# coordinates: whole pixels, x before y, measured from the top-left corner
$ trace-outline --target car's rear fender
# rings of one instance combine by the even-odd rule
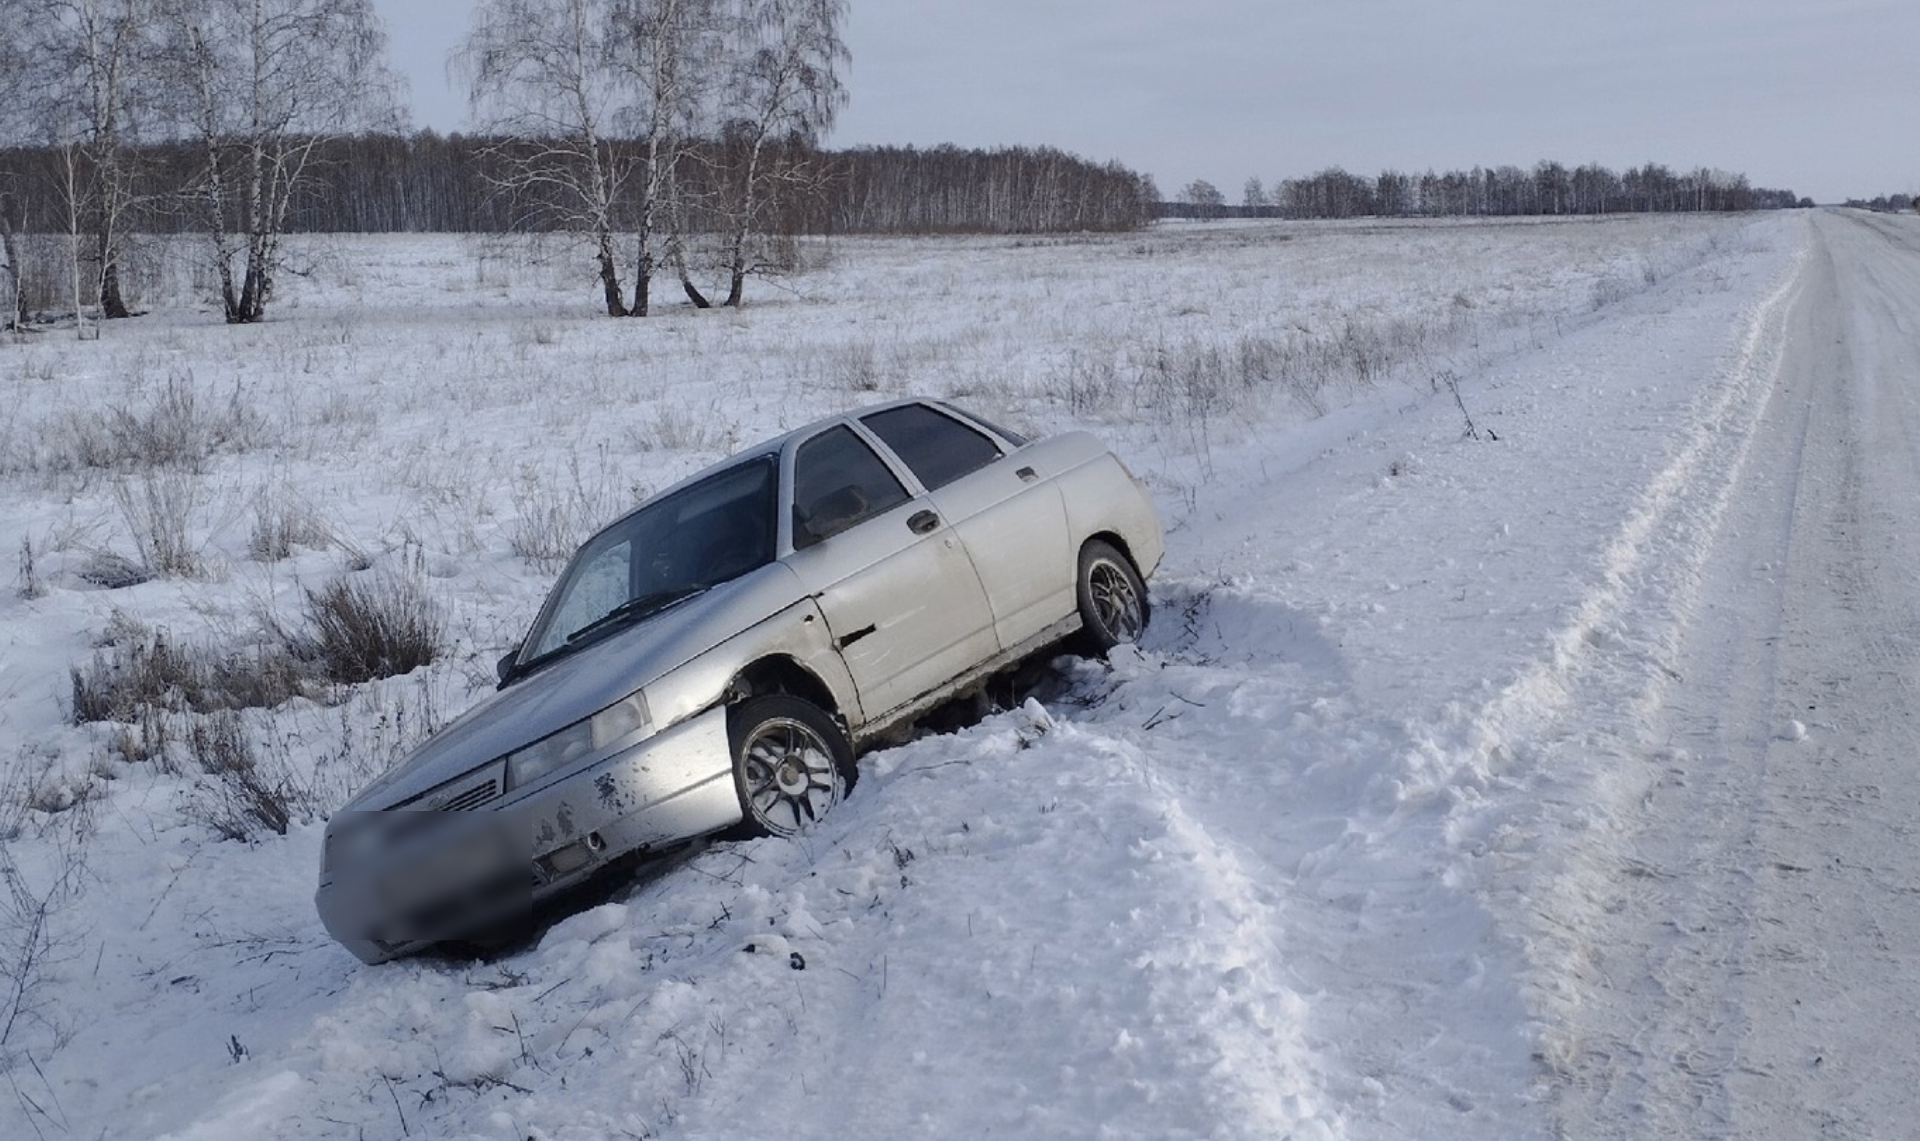
[[[1068,524],[1076,550],[1092,539],[1103,539],[1122,549],[1144,579],[1153,573],[1164,555],[1164,537],[1156,510],[1145,490],[1117,458],[1108,452],[1058,476],[1067,508]]]

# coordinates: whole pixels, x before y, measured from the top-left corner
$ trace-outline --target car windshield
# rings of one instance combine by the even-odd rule
[[[718,584],[734,579],[772,561],[774,542],[776,467],[773,456],[759,456],[648,504],[596,536],[575,555],[553,591],[527,641],[522,662],[549,657],[600,634],[641,619]]]

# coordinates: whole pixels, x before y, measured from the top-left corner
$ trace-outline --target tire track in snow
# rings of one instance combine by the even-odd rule
[[[1283,605],[1256,587],[1171,583],[1160,586],[1160,613],[1180,608],[1188,631],[1168,639],[1165,617],[1145,656],[1116,655],[1107,693],[1082,719],[1123,738],[1146,759],[1182,832],[1219,859],[1206,880],[1225,887],[1225,899],[1269,899],[1272,905],[1249,917],[1265,925],[1270,967],[1297,1001],[1297,1040],[1312,1093],[1282,1106],[1295,1120],[1293,1137],[1453,1138],[1523,1117],[1530,1074],[1524,1053],[1512,1049],[1506,1030],[1524,1017],[1503,971],[1488,968],[1495,934],[1482,904],[1433,861],[1439,844],[1408,843],[1410,834],[1435,827],[1435,818],[1401,814],[1392,758],[1409,752],[1406,734],[1365,714],[1319,621]]]
[[[1805,241],[1768,295],[1747,310],[1715,374],[1679,427],[1671,456],[1647,482],[1595,565],[1594,577],[1565,622],[1549,636],[1547,651],[1466,719],[1466,739],[1426,771],[1431,793],[1441,794],[1463,782],[1474,789],[1526,790],[1527,795],[1468,796],[1449,814],[1449,839],[1472,860],[1481,890],[1526,952],[1524,987],[1536,1025],[1538,1058],[1558,1086],[1578,1079],[1589,1044],[1582,1039],[1583,1012],[1603,987],[1595,921],[1616,903],[1621,884],[1652,873],[1636,864],[1621,839],[1657,774],[1658,744],[1645,738],[1666,691],[1676,680],[1679,651],[1696,603],[1700,580],[1778,378],[1790,312],[1804,287],[1809,253]]]
[[[1556,1099],[1555,1135],[1570,1138],[1694,1137],[1707,1125],[1725,1126],[1729,1107],[1726,1090],[1742,1028],[1741,1015],[1715,989],[1754,930],[1753,886],[1748,869],[1715,858],[1726,834],[1751,835],[1758,817],[1756,784],[1729,777],[1722,757],[1670,732],[1664,706],[1707,674],[1764,677],[1770,690],[1781,632],[1782,583],[1750,566],[1731,566],[1724,554],[1728,546],[1759,549],[1760,568],[1784,565],[1809,442],[1813,399],[1781,374],[1761,403],[1761,419],[1727,490],[1715,542],[1702,561],[1690,616],[1669,678],[1633,713],[1642,743],[1666,737],[1665,749],[1633,748],[1621,759],[1648,783],[1579,856],[1574,884],[1584,907],[1562,917],[1580,929],[1584,949],[1581,1003],[1558,1027],[1556,1058],[1567,1078]],[[1738,623],[1757,652],[1742,670],[1702,669],[1692,648],[1702,634]],[[1772,712],[1756,690],[1730,684],[1715,699],[1723,717],[1765,737]],[[1829,260],[1821,250],[1807,256],[1795,304],[1831,285]],[[1738,614],[1728,614],[1725,599],[1736,593],[1745,596]],[[1751,488],[1786,488],[1757,498]]]
[[[1915,592],[1912,505],[1918,490],[1912,340],[1883,334],[1910,327],[1920,291],[1911,244],[1890,258],[1823,214],[1767,329],[1764,305],[1743,343],[1780,343],[1757,388],[1722,461],[1710,451],[1675,500],[1680,516],[1697,515],[1702,543],[1668,543],[1682,525],[1655,526],[1616,613],[1583,628],[1604,636],[1560,677],[1550,661],[1533,670],[1554,675],[1537,705],[1518,694],[1524,738],[1480,729],[1515,758],[1508,770],[1546,803],[1540,818],[1492,813],[1462,820],[1463,836],[1486,839],[1488,878],[1529,939],[1544,1058],[1558,1075],[1554,1135],[1567,1138],[1895,1136],[1904,1126],[1916,1073],[1911,948],[1911,765]],[[1673,557],[1685,576],[1664,596]]]
[[[1801,287],[1808,252],[1803,248],[1783,280],[1747,316],[1739,340],[1718,381],[1698,400],[1683,429],[1679,450],[1648,484],[1601,557],[1597,579],[1583,596],[1570,621],[1550,636],[1550,653],[1535,662],[1474,718],[1491,733],[1510,742],[1536,739],[1574,704],[1591,674],[1614,664],[1603,647],[1614,630],[1655,603],[1643,624],[1666,659],[1672,654],[1672,627],[1684,617],[1689,591],[1715,535],[1778,370],[1786,334],[1785,315]],[[1643,708],[1657,696],[1657,686],[1642,688],[1635,706]],[[1636,668],[1654,663],[1630,660],[1626,686],[1645,675]]]

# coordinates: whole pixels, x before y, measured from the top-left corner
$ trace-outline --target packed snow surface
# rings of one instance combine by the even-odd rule
[[[597,317],[579,251],[457,239],[363,238],[311,243],[260,327],[225,328],[184,283],[153,282],[153,312],[80,341],[68,327],[0,348],[0,543],[20,564],[0,607],[0,1137],[950,1138],[1772,1138],[1901,1136],[1920,1080],[1920,847],[1913,843],[1920,621],[1920,224],[1806,211],[1782,216],[1524,223],[1172,226],[1115,238],[844,241],[805,247],[805,273],[755,284],[744,311]],[[573,541],[638,498],[741,446],[829,412],[908,391],[947,397],[1025,431],[1096,430],[1153,486],[1170,537],[1147,639],[1102,661],[1059,659],[1038,687],[971,724],[868,755],[853,798],[802,840],[707,843],[569,903],[518,947],[365,967],[324,937],[310,905],[324,813],[484,691]],[[186,717],[74,725],[74,671],[151,636],[240,662],[299,621],[306,590],[373,577],[420,583],[448,626],[449,655],[402,678],[312,692],[239,719],[257,770],[294,804],[288,829],[223,840],[231,793],[194,763]],[[116,427],[156,426],[168,411],[191,427],[188,456],[146,466],[112,459]],[[186,520],[178,568],[130,585],[126,567],[158,562],[154,519]]]

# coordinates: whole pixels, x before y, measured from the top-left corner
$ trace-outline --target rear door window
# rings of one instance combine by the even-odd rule
[[[928,490],[935,490],[991,464],[1002,455],[991,438],[926,405],[910,404],[862,416],[862,423],[888,445],[907,465]]]

